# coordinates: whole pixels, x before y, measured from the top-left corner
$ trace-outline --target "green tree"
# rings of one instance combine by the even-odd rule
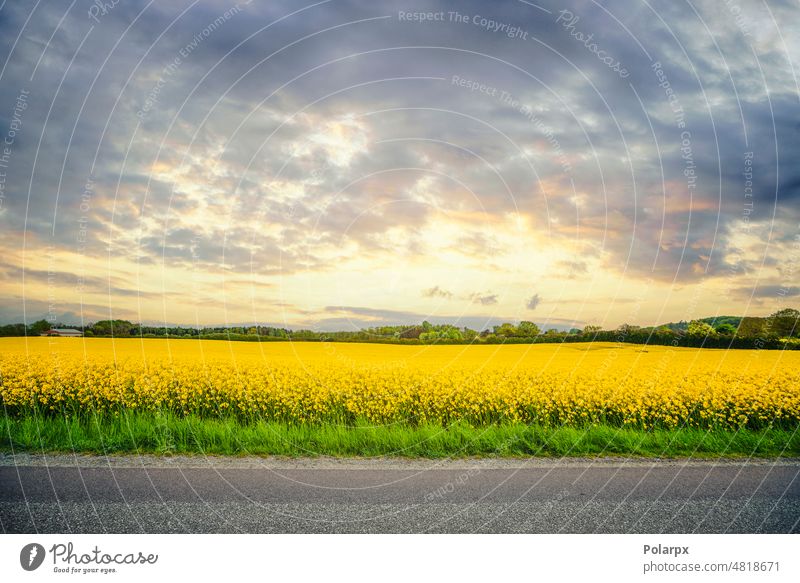
[[[91,328],[95,335],[104,336],[109,336],[118,337],[129,336],[134,326],[130,321],[124,320],[105,320],[94,323]]]
[[[768,330],[769,337],[791,337],[800,334],[800,313],[797,309],[787,308],[778,311],[770,315],[767,319],[765,326]]]
[[[535,323],[527,321],[521,321],[517,328],[517,334],[521,337],[526,337],[531,338],[540,335],[540,329]]]
[[[784,317],[789,318],[796,320],[800,318],[800,313],[797,309],[791,308],[785,308],[774,313],[769,317],[774,318]]]
[[[631,325],[626,323],[619,326],[617,330],[624,334],[631,334],[641,329],[641,327],[636,325]]]
[[[513,337],[517,335],[517,328],[513,324],[509,323],[504,323],[499,326],[494,326],[494,334],[498,336]]]
[[[715,331],[720,335],[725,336],[732,336],[736,334],[736,327],[731,324],[727,323],[723,323],[715,327]]]
[[[689,322],[687,332],[690,337],[700,338],[701,337],[712,337],[716,336],[716,332],[713,327],[709,324],[700,320],[694,320]]]
[[[736,336],[742,338],[761,338],[765,336],[765,332],[764,330],[766,321],[764,318],[754,317],[743,317],[737,330]]]
[[[449,340],[458,341],[463,341],[463,335],[461,331],[457,328],[452,326],[448,326],[445,330],[442,331],[443,337]]]
[[[27,328],[24,324],[20,323],[19,323],[0,326],[0,336],[25,336],[27,333]]]
[[[437,333],[434,331],[430,331],[428,332],[422,332],[419,336],[420,341],[427,344],[436,342],[439,338]]]
[[[28,329],[31,336],[37,336],[51,328],[51,323],[44,319],[41,319],[29,325]]]

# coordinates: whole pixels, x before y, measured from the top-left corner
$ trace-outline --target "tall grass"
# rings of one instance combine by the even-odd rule
[[[412,426],[406,425],[374,426],[362,421],[350,426],[327,424],[294,425],[263,421],[244,423],[231,418],[182,417],[170,413],[152,414],[125,412],[115,416],[44,417],[40,416],[0,417],[0,450],[81,452],[100,454],[125,453],[308,456],[397,456],[426,458],[480,456],[503,457],[526,456],[583,456],[616,455],[656,457],[692,457],[747,456],[767,457],[800,455],[800,432],[775,428],[731,431],[695,429],[691,428],[644,430],[596,425],[583,428],[566,427],[546,428],[533,425],[512,424],[475,427],[465,423],[458,423],[445,427],[437,424]]]

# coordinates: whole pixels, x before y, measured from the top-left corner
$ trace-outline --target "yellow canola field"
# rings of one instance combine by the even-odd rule
[[[446,424],[462,420],[478,425],[511,422],[582,426],[597,423],[644,428],[686,426],[708,428],[796,427],[800,418],[800,352],[697,349],[599,343],[457,346],[410,346],[332,343],[257,343],[189,340],[0,338],[0,399],[9,414],[98,412],[112,414],[122,410],[165,411],[209,417],[227,415],[292,423],[358,423],[432,422]]]

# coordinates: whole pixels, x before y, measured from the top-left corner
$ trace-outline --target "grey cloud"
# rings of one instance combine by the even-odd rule
[[[535,294],[529,298],[526,303],[526,308],[530,310],[535,310],[539,305],[541,301],[539,294]]]
[[[588,273],[588,266],[586,262],[578,260],[562,260],[556,262],[555,265],[558,271],[559,276],[569,279],[573,279],[584,275]]]
[[[447,290],[443,289],[438,286],[434,286],[434,287],[426,289],[422,292],[423,297],[451,299],[453,297],[453,293]]]
[[[475,292],[469,296],[473,303],[483,305],[493,305],[498,303],[498,295],[489,293],[484,294]]]

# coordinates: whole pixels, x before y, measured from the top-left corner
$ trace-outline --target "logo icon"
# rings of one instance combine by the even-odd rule
[[[23,547],[20,553],[20,563],[23,569],[27,571],[34,571],[42,564],[45,558],[45,550],[43,546],[37,543],[29,543]]]

